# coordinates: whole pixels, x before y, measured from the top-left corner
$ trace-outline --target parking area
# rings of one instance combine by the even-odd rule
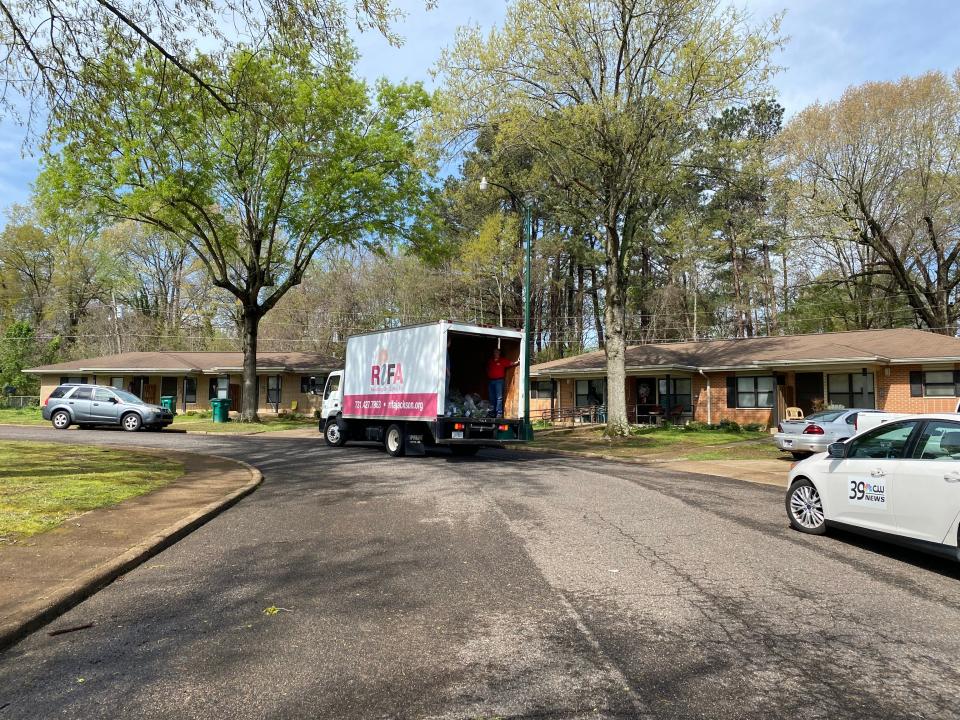
[[[442,454],[395,460],[373,445],[328,449],[319,438],[239,437],[110,433],[57,433],[46,428],[3,428],[2,438],[142,444],[234,456],[263,470],[264,483],[253,495],[0,656],[0,718],[71,717],[387,717],[914,718],[955,717],[960,697],[960,608],[956,601],[960,570],[955,564],[842,533],[813,538],[788,529],[781,488],[655,467],[489,450],[472,460]],[[48,630],[83,626],[87,629],[50,637]]]

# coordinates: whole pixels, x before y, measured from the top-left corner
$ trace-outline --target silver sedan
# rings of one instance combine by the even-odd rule
[[[857,433],[857,418],[859,414],[879,412],[875,410],[859,409],[840,409],[817,412],[801,420],[785,420],[780,422],[777,433],[774,437],[776,446],[783,452],[790,452],[794,457],[799,459],[815,453],[826,452],[828,446],[832,443],[846,440]]]

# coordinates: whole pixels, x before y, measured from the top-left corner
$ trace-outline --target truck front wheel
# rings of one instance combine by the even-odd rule
[[[396,424],[391,424],[387,429],[384,440],[385,447],[389,455],[393,457],[402,457],[405,453],[405,432],[403,426]]]
[[[346,440],[346,429],[342,421],[337,417],[330,417],[327,421],[324,431],[324,437],[327,445],[333,447],[339,447],[343,446]]]

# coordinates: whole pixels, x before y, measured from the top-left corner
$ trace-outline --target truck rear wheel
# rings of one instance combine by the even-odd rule
[[[333,447],[342,447],[346,440],[346,429],[341,419],[337,417],[328,418],[324,431],[324,437],[327,445]]]
[[[394,457],[402,457],[405,453],[405,448],[406,434],[402,425],[396,424],[391,424],[386,431],[384,439],[384,443],[388,454]]]

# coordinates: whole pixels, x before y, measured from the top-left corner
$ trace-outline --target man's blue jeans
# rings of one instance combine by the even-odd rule
[[[503,401],[504,379],[493,379],[489,380],[488,393],[489,391],[489,401],[494,407],[496,417],[502,417],[503,413]]]

